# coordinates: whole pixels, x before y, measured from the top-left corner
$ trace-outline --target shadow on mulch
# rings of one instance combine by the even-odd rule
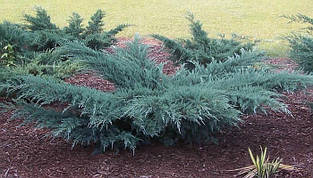
[[[54,139],[44,136],[49,132],[44,129],[35,129],[31,126],[18,127],[21,121],[9,121],[10,113],[0,115],[0,177],[139,177],[143,178],[158,177],[200,177],[225,178],[232,177],[237,173],[224,171],[247,166],[251,164],[247,150],[249,146],[255,153],[259,151],[259,146],[268,147],[270,158],[283,157],[283,164],[294,165],[299,169],[290,173],[282,173],[277,177],[313,177],[313,122],[311,110],[305,103],[313,100],[313,89],[308,89],[294,93],[285,93],[284,100],[292,114],[269,112],[267,115],[263,114],[243,116],[244,123],[238,128],[233,128],[218,135],[219,145],[178,145],[174,147],[167,147],[157,144],[137,148],[134,157],[130,151],[122,151],[117,154],[110,151],[103,154],[92,156],[93,147],[84,148],[77,146],[72,149],[71,144],[59,139]],[[67,79],[68,83],[95,88],[97,85],[99,90],[114,90],[114,85],[92,74],[78,74],[76,77]],[[164,73],[172,74],[177,69],[170,64],[165,69]],[[165,53],[158,53],[160,59],[169,56]],[[151,49],[160,52],[161,47],[157,46]],[[86,79],[92,77],[93,81]]]

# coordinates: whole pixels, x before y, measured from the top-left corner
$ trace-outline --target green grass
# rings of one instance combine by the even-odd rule
[[[51,16],[53,21],[59,25],[64,26],[67,22],[68,17],[73,11],[79,13],[86,19],[99,8],[104,9],[107,13],[105,20],[108,28],[115,26],[121,23],[128,23],[137,25],[126,30],[119,36],[131,36],[137,32],[142,35],[146,35],[156,33],[174,38],[181,38],[188,37],[188,23],[184,17],[187,11],[193,12],[196,18],[200,20],[204,25],[204,29],[210,32],[210,36],[215,36],[219,33],[229,34],[234,33],[245,35],[258,39],[262,39],[261,48],[265,49],[273,56],[285,56],[288,48],[286,43],[279,38],[295,30],[298,30],[303,26],[299,24],[287,24],[287,20],[280,18],[281,15],[290,15],[300,13],[313,17],[313,5],[312,0],[303,0],[299,1],[291,0],[192,0],[138,0],[134,1],[128,0],[90,0],[86,1],[80,0],[17,0],[0,0],[0,21],[5,20],[17,22],[22,22],[22,14],[32,12],[33,6],[41,6],[47,10]]]

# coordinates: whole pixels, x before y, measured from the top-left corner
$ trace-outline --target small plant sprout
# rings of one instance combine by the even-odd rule
[[[11,45],[9,44],[4,47],[3,48],[4,53],[0,55],[0,63],[2,63],[6,66],[8,67],[13,66],[17,66],[14,63],[16,58],[15,56],[14,47]]]
[[[281,164],[282,160],[281,158],[277,158],[270,162],[269,159],[266,154],[267,154],[267,149],[265,146],[264,151],[262,147],[260,147],[261,153],[260,151],[260,155],[258,155],[254,156],[250,148],[248,148],[249,154],[253,165],[232,170],[229,171],[239,171],[239,173],[235,176],[245,176],[242,178],[270,178],[272,175],[277,173],[282,170],[291,171],[296,170],[293,166]]]

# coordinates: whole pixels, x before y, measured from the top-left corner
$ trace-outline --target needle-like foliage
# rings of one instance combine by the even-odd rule
[[[286,90],[290,91],[313,84],[312,77],[298,74],[282,73],[274,73],[267,70],[254,68],[254,64],[263,59],[262,54],[256,51],[248,51],[242,50],[240,56],[229,57],[224,61],[213,61],[205,66],[194,62],[194,70],[188,70],[183,67],[173,76],[168,76],[162,73],[162,65],[156,65],[148,56],[148,47],[141,44],[136,40],[124,48],[116,48],[114,53],[99,51],[90,48],[80,42],[71,42],[56,49],[51,55],[57,55],[66,56],[70,59],[80,61],[90,69],[96,72],[105,79],[113,82],[116,86],[116,90],[112,92],[104,92],[89,88],[71,85],[50,77],[44,77],[28,75],[14,75],[8,76],[0,82],[0,92],[14,95],[18,108],[14,116],[21,119],[26,123],[34,123],[38,127],[51,129],[52,136],[65,138],[75,145],[79,143],[85,145],[96,143],[102,151],[111,148],[126,148],[134,150],[138,145],[156,140],[171,146],[179,141],[190,143],[203,143],[215,141],[215,133],[238,125],[241,121],[240,117],[242,113],[265,111],[266,106],[275,110],[288,112],[285,105],[280,102],[278,91]]]
[[[313,20],[312,18],[302,14],[296,14],[298,15],[290,16],[283,16],[286,18],[290,20],[290,22],[296,22],[301,23],[308,24],[308,27],[304,28],[306,31],[306,33],[294,33],[286,37],[285,39],[287,39],[290,45],[291,48],[289,56],[293,59],[298,63],[300,68],[305,72],[311,73],[313,70],[313,38],[312,34],[313,30]]]
[[[241,54],[240,49],[251,50],[255,43],[246,42],[244,43],[238,36],[234,35],[231,39],[227,39],[223,36],[220,38],[209,38],[207,32],[202,29],[202,25],[200,21],[194,19],[194,16],[191,14],[187,14],[187,19],[190,23],[190,30],[192,37],[191,39],[177,40],[173,40],[161,35],[154,34],[153,37],[163,42],[163,45],[171,51],[172,57],[171,59],[176,63],[181,64],[186,64],[185,67],[189,69],[194,69],[193,61],[199,63],[202,65],[206,65],[214,61],[226,61],[228,57],[230,57],[236,54]]]
[[[103,19],[105,14],[102,10],[98,10],[91,18],[86,28],[82,25],[83,20],[79,14],[75,13],[68,19],[68,25],[63,28],[57,27],[52,21],[45,9],[39,7],[35,9],[35,15],[24,15],[25,24],[14,24],[7,22],[0,23],[0,56],[5,55],[8,53],[4,48],[11,46],[14,53],[14,62],[15,70],[29,71],[29,73],[38,75],[43,74],[49,75],[54,72],[56,76],[64,77],[64,75],[59,73],[59,68],[72,70],[72,69],[76,68],[72,66],[73,61],[67,61],[68,59],[52,52],[57,48],[71,41],[77,41],[84,44],[90,48],[97,50],[102,50],[111,46],[116,40],[115,35],[130,25],[124,24],[118,25],[117,27],[107,31],[104,30],[104,24]],[[7,65],[10,60],[7,56],[2,63]],[[70,71],[63,71],[66,73],[70,73]],[[79,66],[75,62],[74,66]]]

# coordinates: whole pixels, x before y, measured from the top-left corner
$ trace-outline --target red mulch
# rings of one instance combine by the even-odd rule
[[[266,61],[265,63],[268,64],[275,66],[276,70],[277,71],[281,70],[285,70],[291,72],[295,70],[298,66],[298,64],[294,61],[288,58],[273,58],[271,59]]]
[[[89,71],[89,72],[77,74],[73,76],[66,79],[65,78],[65,82],[76,85],[88,87],[103,91],[112,91],[116,90],[114,84],[98,76],[93,72]],[[161,44],[162,43],[155,40],[144,39],[141,41],[144,45],[145,44],[149,45],[148,54],[149,57],[158,64],[164,63],[163,69],[163,73],[164,73],[168,75],[173,75],[179,68],[179,66],[174,66],[172,61],[169,60],[169,53],[165,52],[166,51],[162,50]],[[114,51],[114,47],[126,47],[127,43],[131,42],[131,39],[127,38],[120,38],[119,40],[109,51],[113,52]]]
[[[66,79],[65,78],[65,82],[75,85],[87,87],[92,88],[103,91],[114,91],[115,89],[115,88],[114,84],[106,80],[105,80],[99,76],[98,76],[90,71],[89,72],[77,74],[73,76]]]
[[[305,103],[309,101],[313,101],[313,89],[286,94],[284,100],[292,114],[269,112],[267,115],[263,114],[243,116],[244,123],[238,128],[234,128],[218,135],[220,145],[178,145],[174,147],[167,147],[157,144],[137,148],[134,157],[130,151],[122,151],[117,154],[110,151],[99,155],[91,156],[93,147],[84,148],[79,146],[71,148],[71,144],[59,139],[54,139],[44,136],[49,132],[44,129],[35,129],[31,126],[18,127],[21,121],[8,121],[10,113],[2,114],[0,120],[0,177],[124,177],[139,177],[143,178],[162,177],[210,177],[214,178],[223,177],[232,177],[237,173],[224,171],[251,165],[247,150],[250,146],[255,153],[260,145],[267,146],[271,158],[282,157],[284,164],[295,165],[298,170],[290,173],[283,172],[277,177],[313,177],[313,121],[311,109]],[[113,90],[111,83],[105,81],[91,73],[87,73],[68,79],[67,82],[95,88],[100,84],[99,90]],[[154,50],[159,51],[158,43]],[[282,63],[286,62],[285,59],[280,59]]]

